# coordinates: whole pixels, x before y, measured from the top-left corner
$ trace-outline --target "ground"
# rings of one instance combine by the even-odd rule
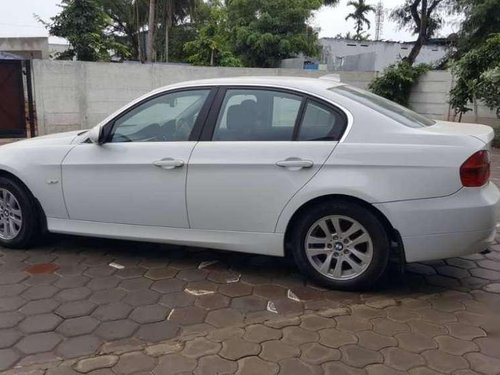
[[[176,374],[344,374],[496,374],[500,372],[500,233],[489,253],[425,263],[407,265],[405,274],[389,273],[377,290],[361,293],[326,290],[304,280],[293,265],[285,260],[277,258],[126,242],[56,236],[44,245],[26,251],[0,249],[0,373],[5,374],[47,375]],[[493,181],[500,184],[500,152],[495,151],[493,157]]]

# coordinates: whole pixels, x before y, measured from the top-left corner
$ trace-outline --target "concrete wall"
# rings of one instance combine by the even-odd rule
[[[413,44],[409,43],[388,42],[378,41],[356,41],[344,39],[326,38],[321,38],[320,43],[322,47],[322,52],[321,63],[327,64],[329,70],[352,70],[375,71],[381,71],[389,65],[397,62],[410,53]],[[439,60],[444,57],[447,51],[446,46],[430,45],[424,45],[419,54],[416,61],[418,63],[431,63]],[[360,62],[355,62],[356,57],[360,59]]]
[[[458,121],[448,103],[449,99],[449,92],[453,84],[453,78],[449,71],[430,71],[421,77],[417,85],[413,88],[409,104],[412,109],[431,118],[452,121]],[[495,112],[478,102],[477,110],[470,111],[463,115],[461,122],[468,122],[479,123],[494,126],[500,126],[500,121]],[[475,108],[471,104],[470,108]]]
[[[0,51],[8,52],[24,57],[28,59],[47,59],[49,56],[48,41],[48,37],[11,37],[7,38],[0,38]]]
[[[78,62],[68,61],[34,60],[33,65],[33,73],[38,126],[38,133],[42,134],[90,128],[98,123],[108,115],[137,97],[155,88],[182,81],[205,78],[249,75],[288,76],[298,76],[319,77],[326,72],[285,69],[222,68],[196,67],[187,65],[145,64],[132,63],[124,64]],[[451,75],[446,72],[431,72],[423,76],[413,93],[410,104],[417,111],[435,118],[448,119],[447,94],[451,84]],[[342,81],[365,89],[377,73],[369,72],[338,72]],[[495,114],[480,107],[478,121],[489,124],[498,123]],[[474,119],[474,115],[468,115],[464,120]]]
[[[206,78],[251,75],[266,75],[272,76],[283,75],[317,77],[326,73],[300,70],[280,69],[226,68],[196,67],[185,65],[147,64],[130,63],[124,64],[77,62],[67,61],[35,60],[33,64],[33,72],[39,135],[77,129],[84,129],[94,126],[108,115],[137,97],[156,88],[182,81]],[[363,73],[341,72],[341,79],[365,88],[373,77],[373,73]]]

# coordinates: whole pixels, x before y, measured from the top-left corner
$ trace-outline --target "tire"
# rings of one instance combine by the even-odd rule
[[[40,231],[40,226],[39,213],[37,209],[35,200],[27,189],[20,183],[12,179],[5,177],[0,177],[0,245],[7,248],[27,248],[33,243]],[[6,221],[7,215],[13,226],[8,225]]]
[[[305,274],[320,284],[334,289],[345,290],[363,290],[372,288],[384,272],[388,263],[390,248],[390,242],[384,226],[376,216],[369,210],[358,204],[342,201],[332,201],[315,205],[302,214],[291,229],[290,240],[291,251],[298,268]],[[335,228],[339,228],[340,236]]]

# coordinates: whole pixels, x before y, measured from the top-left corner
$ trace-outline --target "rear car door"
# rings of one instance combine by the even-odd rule
[[[286,204],[318,171],[334,149],[347,124],[347,118],[343,112],[322,101],[297,92],[273,88],[251,87],[226,87],[220,89],[210,113],[200,141],[194,148],[189,164],[187,183],[187,197],[190,226],[195,229],[258,232],[269,233],[274,232],[279,215]]]

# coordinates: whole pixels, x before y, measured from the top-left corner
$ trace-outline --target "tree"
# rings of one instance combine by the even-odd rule
[[[227,9],[223,6],[219,0],[212,0],[207,5],[209,8],[208,17],[199,29],[196,39],[185,44],[185,51],[189,54],[188,61],[196,65],[225,66],[241,66],[241,61],[232,53],[230,43],[230,32],[228,24],[228,14]]]
[[[295,56],[301,53],[310,56],[316,56],[319,52],[319,47],[317,39],[317,32],[311,27],[307,23],[312,11],[317,9],[324,3],[320,0],[230,0],[227,4],[231,37],[231,43],[235,52],[245,65],[256,67],[278,67],[282,59]]]
[[[499,110],[500,106],[500,32],[492,35],[483,43],[467,52],[458,60],[452,64],[452,70],[456,79],[455,85],[450,92],[450,103],[457,113],[461,114],[470,110],[469,105],[479,100],[483,101],[489,108]]]
[[[156,4],[156,0],[149,0],[149,4],[148,25],[147,43],[146,52],[146,57],[147,61],[152,62],[153,60],[154,33],[155,25],[155,16]]]
[[[455,57],[462,55],[469,50],[485,42],[492,34],[500,32],[500,5],[498,0],[457,0],[453,11],[463,13],[464,19],[459,30],[457,41],[458,52]]]
[[[391,13],[391,17],[398,22],[401,27],[409,29],[418,36],[410,53],[404,60],[411,65],[413,65],[422,47],[435,33],[442,25],[444,21],[442,15],[439,11],[447,5],[449,5],[449,0],[405,0],[405,2],[401,7],[397,8]]]
[[[127,47],[115,39],[111,31],[112,20],[107,15],[104,11],[100,3],[96,0],[62,0],[61,8],[61,12],[57,15],[51,18],[51,22],[46,22],[37,17],[39,21],[47,27],[50,35],[61,37],[67,39],[70,44],[70,48],[59,56],[60,59],[71,59],[75,57],[79,60],[86,61],[92,61],[109,60],[111,50],[123,56],[128,56]]]
[[[366,40],[367,36],[363,36],[363,26],[365,23],[369,29],[370,25],[370,22],[366,16],[371,12],[375,12],[375,7],[366,3],[365,0],[360,0],[354,1],[350,0],[346,5],[354,7],[354,11],[346,16],[345,20],[352,18],[355,22],[355,29],[356,33],[353,38],[355,40]]]

